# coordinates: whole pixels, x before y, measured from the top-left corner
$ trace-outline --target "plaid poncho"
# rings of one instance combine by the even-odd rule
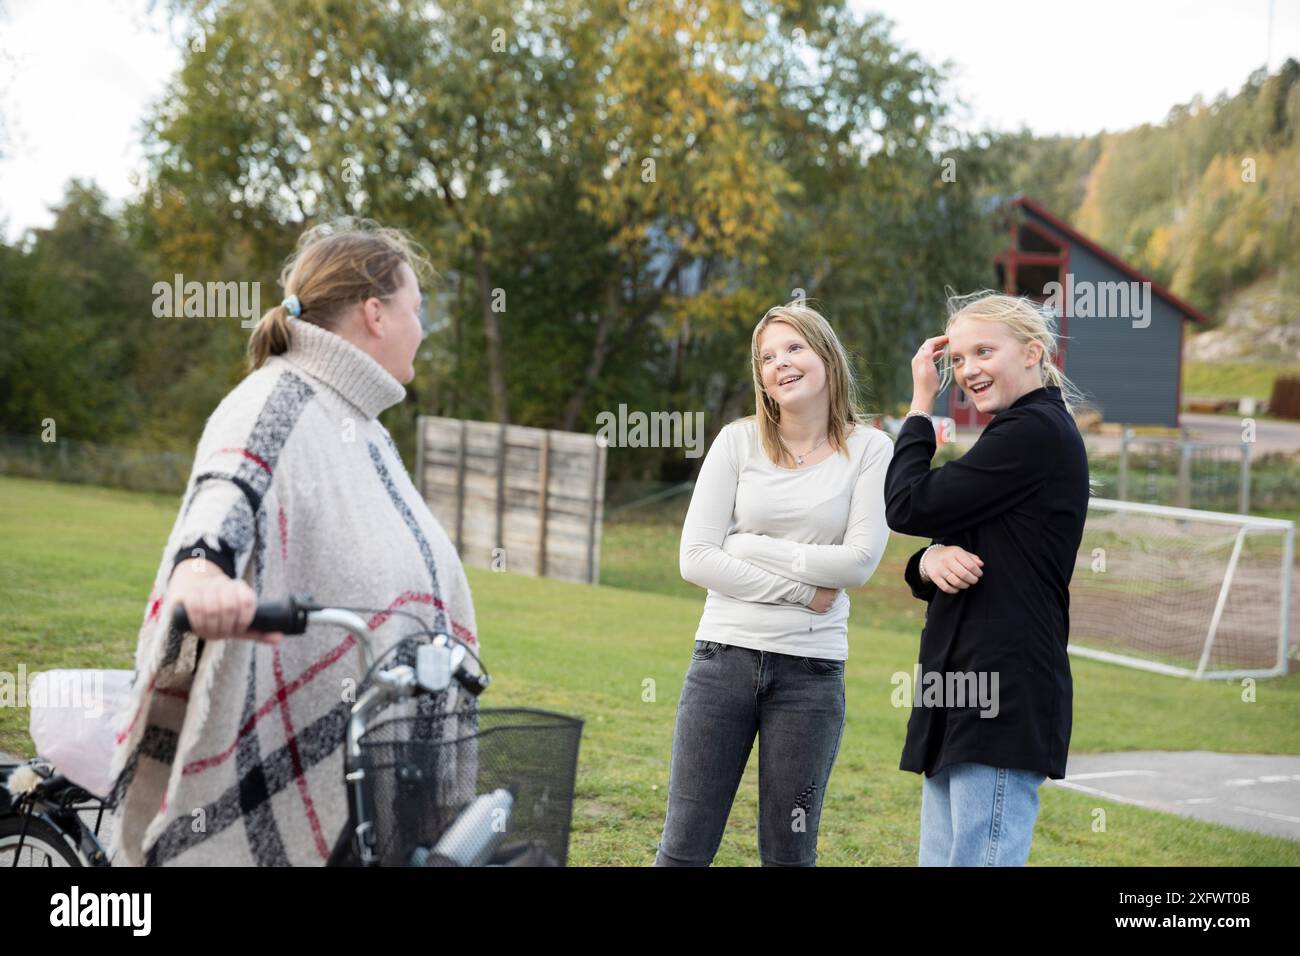
[[[427,626],[460,637],[478,652],[471,593],[455,549],[414,487],[378,414],[404,397],[405,389],[371,357],[339,336],[302,320],[291,318],[291,347],[248,376],[223,400],[207,422],[177,519],[165,547],[139,635],[132,704],[120,719],[114,756],[115,865],[319,865],[327,858],[348,817],[341,763],[345,726],[361,672],[353,637],[339,628],[314,625],[303,636],[287,636],[277,648],[245,640],[204,641],[171,628],[167,582],[177,561],[199,550],[218,572],[246,579],[262,600],[307,592],[320,604],[380,609],[367,616],[383,650],[417,626],[393,610],[414,611]]]

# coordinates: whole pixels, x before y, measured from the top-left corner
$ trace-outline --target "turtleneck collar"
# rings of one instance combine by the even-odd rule
[[[1048,401],[1062,402],[1062,392],[1060,386],[1048,385],[1032,390],[1023,395],[1010,405],[1009,410],[1025,405]]]
[[[301,319],[289,317],[290,347],[281,357],[331,387],[371,420],[381,412],[404,399],[406,391],[402,384],[367,353],[335,333]]]

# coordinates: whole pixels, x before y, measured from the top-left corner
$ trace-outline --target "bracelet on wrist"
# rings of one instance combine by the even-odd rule
[[[930,551],[942,545],[936,543],[928,546],[922,554],[918,562],[918,572],[923,582],[930,583],[932,580],[925,568],[924,562]]]

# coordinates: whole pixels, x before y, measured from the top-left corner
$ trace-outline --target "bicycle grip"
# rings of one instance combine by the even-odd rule
[[[280,632],[286,634],[302,634],[306,629],[309,608],[301,604],[292,597],[281,600],[259,602],[249,626],[249,630],[268,632]],[[173,608],[172,620],[173,626],[180,631],[190,631],[188,615],[183,605]]]
[[[490,683],[490,676],[485,674],[473,675],[462,665],[456,671],[453,676],[460,685],[474,697],[480,696]]]

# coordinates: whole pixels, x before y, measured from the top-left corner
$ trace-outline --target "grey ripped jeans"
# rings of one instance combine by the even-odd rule
[[[795,656],[697,640],[677,711],[670,770],[668,810],[654,865],[659,866],[708,866],[716,853],[756,735],[759,742],[759,801],[758,846],[763,866],[814,866],[821,808],[845,724],[844,661]]]

